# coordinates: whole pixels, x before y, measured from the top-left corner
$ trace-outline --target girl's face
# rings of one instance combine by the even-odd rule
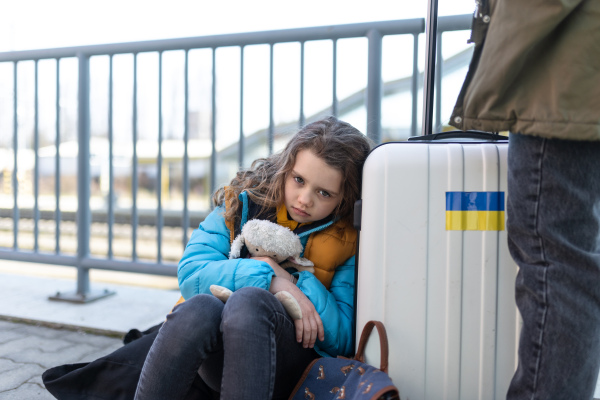
[[[284,203],[291,218],[297,222],[304,223],[317,221],[330,215],[342,200],[342,174],[339,170],[332,168],[310,150],[305,149],[297,153],[295,164],[292,170],[287,176],[285,184],[285,196]]]

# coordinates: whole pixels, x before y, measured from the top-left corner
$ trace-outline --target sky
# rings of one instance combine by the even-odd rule
[[[167,1],[147,0],[105,0],[101,1],[79,0],[0,0],[0,52],[9,51],[146,40],[292,28],[424,17],[427,11],[427,0],[311,0],[296,1],[276,0],[171,0]],[[472,13],[475,7],[475,0],[439,0],[439,15],[467,14]]]

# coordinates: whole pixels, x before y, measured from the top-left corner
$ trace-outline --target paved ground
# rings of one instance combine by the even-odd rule
[[[0,320],[0,400],[50,400],[55,398],[46,391],[41,379],[41,374],[47,369],[58,365],[92,361],[113,351],[123,345],[121,339],[102,335],[91,334],[81,331],[74,331],[47,327],[40,324],[29,324],[19,323],[8,320]]]
[[[23,263],[12,263],[0,259],[0,400],[49,400],[54,398],[43,386],[41,375],[46,369],[63,364],[92,361],[113,351],[122,345],[121,337],[132,328],[144,330],[162,321],[180,296],[172,278],[151,279],[147,276],[136,274],[125,275],[116,273],[102,275],[101,279],[91,282],[92,289],[115,292],[112,296],[86,304],[75,304],[47,299],[59,292],[71,292],[76,289],[74,269],[66,267],[54,267]]]

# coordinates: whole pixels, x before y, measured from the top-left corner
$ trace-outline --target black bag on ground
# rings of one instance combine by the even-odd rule
[[[47,390],[55,397],[60,400],[133,400],[142,368],[147,355],[159,331],[159,325],[142,332],[135,330],[130,331],[124,340],[127,344],[108,355],[88,363],[66,364],[49,369],[43,373],[42,379]],[[209,389],[198,376],[185,400],[211,397],[218,398],[218,394]]]

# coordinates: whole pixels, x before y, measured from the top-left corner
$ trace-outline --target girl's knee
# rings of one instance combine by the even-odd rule
[[[272,293],[264,289],[253,287],[244,287],[234,292],[227,302],[226,307],[247,308],[254,310],[258,307],[267,307],[272,306],[271,302],[277,302]]]
[[[223,316],[223,323],[230,324],[243,325],[247,323],[253,323],[257,318],[264,317],[268,317],[274,312],[283,310],[282,306],[272,293],[266,290],[254,287],[245,287],[234,292],[225,305]]]
[[[167,322],[178,326],[179,329],[186,331],[191,328],[197,329],[200,326],[209,326],[212,320],[217,327],[219,325],[223,309],[223,303],[218,299],[211,295],[201,294],[192,297],[174,308],[172,313],[167,316]]]

